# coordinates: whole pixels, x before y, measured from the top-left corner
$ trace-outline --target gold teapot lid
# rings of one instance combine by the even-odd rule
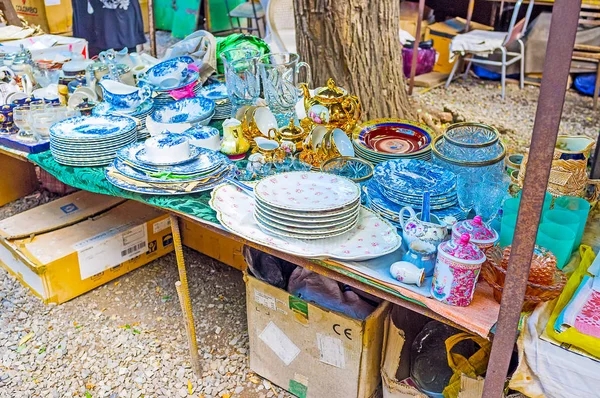
[[[346,90],[340,87],[337,87],[333,79],[329,78],[327,82],[327,86],[319,89],[315,94],[316,96],[330,98],[339,98],[347,95]]]
[[[279,131],[281,136],[285,138],[286,137],[293,137],[304,134],[304,130],[300,127],[295,125],[294,120],[294,118],[292,117],[288,126],[282,127]]]

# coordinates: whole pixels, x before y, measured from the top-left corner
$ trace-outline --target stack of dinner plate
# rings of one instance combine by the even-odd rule
[[[167,133],[148,138],[166,147],[165,142],[170,142],[175,146],[187,145],[189,149],[186,154],[176,160],[158,161],[150,156],[146,142],[139,142],[121,149],[113,163],[106,171],[106,177],[109,182],[118,187],[125,190],[142,194],[165,195],[176,195],[197,193],[211,189],[220,184],[227,178],[232,178],[235,174],[235,168],[227,157],[219,152],[204,148],[201,148],[189,143],[190,139],[186,134]]]
[[[399,119],[376,119],[357,126],[353,133],[352,138],[354,148],[357,156],[376,164],[390,160],[399,159],[413,159],[430,160],[431,156],[432,142],[432,138],[433,132],[426,126],[420,123]]]
[[[113,107],[106,102],[102,102],[92,109],[92,114],[97,116],[108,115],[119,115],[132,117],[137,121],[138,125],[137,135],[139,139],[145,139],[150,135],[146,127],[146,117],[154,112],[154,100],[148,99],[133,111],[125,111]]]
[[[449,216],[461,221],[467,216],[458,204],[456,188],[456,176],[453,172],[422,160],[410,159],[412,160],[394,160],[381,163],[375,167],[373,177],[370,181],[365,184],[364,189],[369,207],[385,218],[397,224],[399,212],[403,207],[411,207],[417,212],[421,211],[424,192],[428,191],[430,195],[431,214],[442,220]]]
[[[100,166],[109,164],[116,156],[117,151],[137,140],[137,124],[134,118],[117,115],[104,115],[102,116],[83,116],[66,119],[55,124],[50,129],[50,149],[53,156],[58,163],[70,166]]]
[[[352,230],[357,224],[359,220],[360,202],[360,189],[358,185],[350,180],[339,176],[317,172],[289,172],[276,175],[263,179],[255,186],[254,191],[256,201],[254,217],[261,229],[268,233],[279,236],[310,240],[327,238],[340,235]]]
[[[213,119],[223,120],[231,117],[232,106],[227,93],[227,89],[225,83],[219,82],[215,82],[208,85],[201,87],[197,94],[198,96],[210,99],[214,101],[216,105]]]

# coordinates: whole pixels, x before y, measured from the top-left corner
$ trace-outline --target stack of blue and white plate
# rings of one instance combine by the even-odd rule
[[[154,111],[154,100],[148,99],[133,111],[126,111],[112,106],[106,102],[99,103],[92,111],[92,115],[98,116],[107,115],[118,115],[131,117],[137,120],[138,124],[138,139],[142,139],[146,138],[150,135],[146,127],[146,117]]]
[[[207,126],[215,113],[215,102],[209,99],[200,97],[181,99],[156,108],[154,113],[150,114],[146,121],[146,125],[148,130],[151,135],[156,135],[165,131],[177,133],[180,133],[194,126]]]
[[[153,97],[154,103],[156,107],[174,102],[176,99],[172,96],[170,92],[172,90],[168,90],[152,89],[156,93]],[[191,90],[196,96],[202,87],[201,85],[196,83]],[[185,84],[177,89],[182,89],[188,85],[197,82],[195,81],[190,83],[186,80]],[[197,80],[197,76],[196,77]]]
[[[109,164],[116,156],[117,151],[124,147],[129,145],[137,140],[137,124],[134,118],[116,115],[77,117],[66,119],[55,124],[50,129],[50,149],[53,156],[58,163],[70,166],[100,166]]]
[[[424,192],[428,191],[430,195],[431,213],[443,221],[446,217],[452,217],[458,220],[463,220],[467,216],[458,204],[456,185],[456,176],[453,172],[422,160],[410,159],[412,160],[392,160],[381,163],[375,167],[373,177],[364,187],[369,207],[398,226],[399,218],[399,211],[406,206],[411,207],[417,212],[421,211]]]
[[[201,87],[196,96],[207,98],[215,101],[216,106],[215,109],[215,113],[212,119],[223,120],[231,117],[232,105],[227,93],[227,89],[225,83],[220,82],[217,82]]]
[[[140,142],[131,145],[119,151],[115,160],[105,173],[108,181],[119,188],[129,191],[143,194],[166,195],[176,195],[196,193],[212,189],[223,182],[225,178],[232,178],[235,174],[235,168],[226,156],[219,152],[189,144],[189,154],[186,158],[173,161],[157,163],[147,156],[145,142]],[[160,136],[172,136],[181,137],[186,135],[169,133]]]

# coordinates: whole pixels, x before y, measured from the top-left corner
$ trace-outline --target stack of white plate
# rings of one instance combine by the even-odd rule
[[[215,101],[215,113],[212,119],[223,120],[231,117],[232,105],[227,93],[227,89],[225,83],[220,82],[216,82],[211,84],[204,86],[198,91],[197,96],[207,98]]]
[[[302,239],[323,239],[341,235],[354,229],[359,222],[360,198],[360,189],[358,185],[350,180],[339,176],[317,172],[290,172],[279,174],[261,180],[256,186],[254,190],[256,202],[254,217],[259,226],[266,232],[274,235]]]
[[[137,124],[134,118],[116,115],[77,117],[66,119],[55,124],[50,129],[50,149],[53,156],[58,163],[70,166],[100,166],[109,164],[116,156],[117,151],[137,140]]]
[[[144,102],[137,108],[133,111],[124,111],[120,109],[112,107],[111,105],[106,102],[102,102],[92,109],[92,114],[96,116],[109,115],[118,115],[131,117],[137,120],[138,124],[138,139],[144,139],[150,136],[150,134],[146,127],[146,117],[154,112],[154,104],[153,100],[149,99]]]

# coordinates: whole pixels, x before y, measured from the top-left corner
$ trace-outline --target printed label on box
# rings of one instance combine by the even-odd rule
[[[289,338],[286,334],[271,321],[259,335],[259,339],[263,341],[284,363],[288,367],[300,352],[300,350]]]
[[[104,232],[100,234],[75,244],[72,248],[77,252],[79,261],[80,275],[82,280],[86,279],[115,266],[140,255],[146,252],[148,244],[147,230],[145,224],[133,227],[128,224]]]
[[[77,206],[73,203],[69,203],[69,204],[62,206],[60,208],[65,214],[69,214],[79,210]]]
[[[171,226],[171,222],[170,218],[166,218],[166,219],[159,221],[153,224],[153,233],[156,234],[161,231],[170,227]]]
[[[61,4],[61,0],[44,0],[45,6],[52,6],[59,5]]]
[[[337,338],[317,333],[317,345],[319,349],[320,355],[320,361],[327,364],[340,368],[345,368],[345,357],[343,344],[341,340]]]
[[[275,298],[256,289],[254,289],[254,296],[255,302],[264,306],[272,310],[276,310],[277,309],[276,305],[276,301]]]

